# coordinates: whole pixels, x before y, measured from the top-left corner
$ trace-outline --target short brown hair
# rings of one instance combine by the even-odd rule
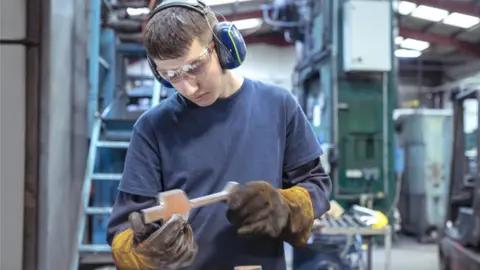
[[[206,45],[211,41],[212,37],[211,29],[218,21],[214,13],[210,9],[205,16],[196,11],[182,7],[170,7],[155,14],[146,25],[144,35],[144,45],[149,56],[158,60],[174,59],[182,56],[187,53],[191,45],[196,38]]]

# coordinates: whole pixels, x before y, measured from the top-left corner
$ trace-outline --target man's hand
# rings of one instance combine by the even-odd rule
[[[162,226],[155,224],[144,224],[142,219],[139,213],[135,212],[128,217],[135,237],[134,244],[138,253],[150,257],[160,269],[176,269],[191,264],[197,253],[197,246],[195,242],[192,230],[188,223],[180,216],[174,216],[170,219]]]
[[[227,219],[236,227],[239,234],[264,234],[275,238],[280,236],[286,226],[287,226],[290,214],[290,210],[287,203],[281,194],[269,183],[262,181],[255,181],[242,186],[235,187],[230,193],[227,201],[229,208],[227,212]]]
[[[124,233],[128,235],[121,238],[125,241],[121,241],[112,246],[114,252],[114,256],[117,268],[122,269],[153,269],[172,270],[187,266],[191,264],[195,258],[197,253],[197,246],[195,242],[192,230],[187,222],[181,216],[174,216],[161,226],[157,224],[145,224],[142,219],[140,213],[135,212],[129,215],[130,229]],[[116,244],[120,247],[115,248]],[[128,236],[129,230],[131,235]]]

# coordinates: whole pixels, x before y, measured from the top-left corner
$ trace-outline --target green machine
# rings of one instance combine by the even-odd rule
[[[282,29],[295,44],[298,62],[294,74],[294,92],[310,120],[327,154],[325,163],[329,167],[333,183],[332,198],[345,207],[355,203],[385,212],[390,216],[395,211],[396,193],[396,185],[394,167],[394,128],[392,113],[396,103],[396,60],[394,56],[396,29],[396,25],[392,0],[348,0],[336,1],[309,1],[282,1],[285,6],[286,14],[279,12],[290,25]],[[292,27],[292,21],[296,21],[296,27]]]

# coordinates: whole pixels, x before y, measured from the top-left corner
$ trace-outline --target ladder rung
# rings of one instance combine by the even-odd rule
[[[84,244],[79,246],[79,252],[111,252],[111,247],[107,245],[95,244]]]
[[[112,210],[112,207],[88,207],[85,212],[89,215],[97,215],[110,214]]]
[[[122,177],[122,174],[108,173],[96,173],[92,175],[92,179],[97,180],[118,181],[120,181]]]
[[[115,141],[98,141],[96,145],[98,146],[96,147],[111,148],[128,148],[129,144],[129,142]]]
[[[106,60],[104,58],[100,57],[99,58],[99,62],[104,68],[108,70],[110,67],[110,66]]]

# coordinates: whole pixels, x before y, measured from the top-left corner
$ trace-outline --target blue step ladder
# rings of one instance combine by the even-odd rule
[[[175,90],[162,88],[158,82],[153,80],[153,85],[145,82],[154,79],[143,74],[137,74],[137,78],[133,78],[128,73],[128,67],[124,58],[141,59],[146,57],[145,49],[141,43],[129,43],[119,42],[114,29],[102,26],[102,11],[105,7],[105,3],[100,0],[91,0],[89,12],[89,70],[88,74],[89,84],[89,93],[87,118],[90,143],[87,158],[82,192],[79,204],[76,233],[76,244],[72,252],[72,259],[70,270],[76,270],[85,265],[93,266],[112,265],[113,261],[110,248],[106,243],[106,230],[114,199],[117,193],[118,184],[122,176],[124,159],[129,143],[134,123],[144,111],[158,104],[162,98],[170,95]],[[136,89],[126,89],[128,85],[136,85]],[[126,80],[133,83],[127,85]]]
[[[77,244],[72,264],[71,270],[77,270],[81,264],[88,264],[111,265],[113,261],[111,255],[111,249],[106,243],[106,226],[108,222],[108,217],[111,212],[117,186],[122,177],[124,155],[118,155],[118,150],[126,153],[134,123],[140,115],[150,108],[157,105],[164,96],[160,93],[165,90],[158,82],[154,82],[153,87],[140,87],[118,97],[105,109],[101,115],[97,115],[93,123],[89,149],[78,217]],[[108,158],[117,157],[116,164],[108,164]],[[90,231],[87,229],[91,223]],[[149,100],[147,106],[145,100]]]

